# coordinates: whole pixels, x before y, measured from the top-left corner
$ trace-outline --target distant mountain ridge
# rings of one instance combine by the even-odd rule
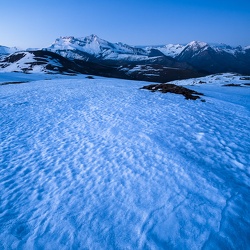
[[[163,82],[179,79],[202,76],[215,73],[233,72],[243,74],[250,74],[250,46],[246,47],[234,47],[224,44],[209,44],[204,42],[192,41],[186,45],[176,44],[170,44],[162,46],[149,46],[141,47],[132,46],[122,43],[112,43],[100,38],[95,35],[91,35],[81,38],[77,38],[70,36],[57,38],[54,43],[50,46],[41,50],[33,49],[26,51],[20,51],[16,48],[11,48],[0,46],[0,71],[11,71],[34,72],[40,71],[46,73],[80,73],[101,75],[106,76],[150,81]],[[13,58],[18,59],[13,61]]]
[[[212,44],[196,41],[191,42],[186,45],[176,44],[170,44],[163,46],[159,46],[141,47],[131,46],[121,43],[111,43],[102,39],[95,35],[91,35],[83,38],[66,37],[62,37],[58,39],[49,47],[45,49],[59,54],[71,60],[75,59],[95,61],[105,61],[105,63],[125,62],[130,63],[144,62],[169,66],[169,62],[165,61],[173,59],[178,62],[183,62],[188,64],[199,71],[210,73],[235,72],[245,74],[250,74],[250,46],[246,47],[242,47],[240,46],[234,47],[224,44]]]
[[[114,60],[140,61],[147,60],[150,54],[144,49],[131,46],[121,43],[111,43],[107,41],[102,39],[95,35],[91,35],[83,38],[67,37],[61,37],[55,40],[55,42],[49,47],[43,50],[48,50],[59,54],[70,59],[75,59],[86,60],[91,59]]]
[[[16,47],[11,47],[1,46],[0,44],[0,56],[3,55],[7,55],[15,52],[21,50]]]
[[[185,47],[181,52],[176,58],[177,60],[182,62],[186,62],[190,64],[197,69],[207,71],[208,73],[212,73],[233,72],[244,74],[250,74],[250,48],[246,47],[244,48],[240,46],[236,47],[232,47],[227,45],[222,44],[218,45],[210,45],[206,43],[200,42],[192,42],[185,46]]]
[[[113,53],[131,55],[145,56],[149,56],[150,52],[152,49],[161,51],[164,55],[173,57],[177,57],[180,53],[187,49],[192,49],[193,51],[197,51],[203,48],[211,47],[213,49],[218,52],[222,52],[222,51],[233,54],[238,53],[243,53],[250,48],[250,46],[243,47],[241,46],[234,47],[229,45],[223,44],[216,44],[212,43],[210,44],[205,42],[193,41],[185,45],[179,44],[169,44],[161,46],[141,46],[139,47],[135,46],[131,46],[120,42],[118,43],[112,43],[102,39],[97,36],[92,34],[92,35],[80,38],[76,38],[72,36],[68,37],[61,37],[55,40],[55,41],[52,45],[45,49],[53,51],[63,51],[76,50],[80,51],[101,57],[105,58],[105,57],[109,56],[109,53]]]

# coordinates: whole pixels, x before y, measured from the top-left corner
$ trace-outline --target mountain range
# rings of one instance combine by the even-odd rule
[[[179,79],[198,77],[216,73],[233,72],[246,75],[250,74],[250,46],[246,47],[233,47],[223,44],[210,44],[203,42],[194,41],[185,45],[177,44],[170,44],[162,46],[132,46],[122,43],[112,43],[102,39],[95,35],[91,35],[83,38],[76,38],[72,36],[57,38],[51,46],[41,49],[35,49],[21,50],[15,47],[11,48],[0,45],[0,72],[11,72],[13,71],[30,73],[34,72],[73,74],[79,73],[104,76],[138,80],[143,80],[155,82],[164,82]]]

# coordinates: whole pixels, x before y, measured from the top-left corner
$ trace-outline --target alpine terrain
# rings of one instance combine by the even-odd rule
[[[29,49],[25,51],[16,51],[17,49],[2,47],[0,49],[0,71],[5,72],[24,72],[29,73],[34,72],[57,73],[77,73],[90,74],[109,77],[157,82],[164,82],[174,80],[199,77],[215,73],[233,72],[243,74],[250,74],[250,46],[244,48],[240,47],[233,47],[222,44],[210,44],[195,41],[185,45],[175,45],[171,44],[163,46],[151,46],[139,47],[131,46],[121,43],[112,43],[104,40],[95,35],[91,35],[83,38],[67,37],[60,37],[49,47],[41,49]]]
[[[221,44],[211,44],[195,41],[185,45],[176,44],[137,47],[119,43],[112,43],[92,35],[84,38],[65,37],[57,38],[52,45],[46,48],[22,50],[16,48],[0,47],[0,227],[0,249],[156,249],[230,249],[245,250],[250,248],[250,101],[250,47],[232,47]]]

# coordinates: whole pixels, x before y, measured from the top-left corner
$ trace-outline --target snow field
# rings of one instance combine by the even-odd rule
[[[138,89],[148,83],[111,79],[72,79],[68,78],[0,86],[1,111],[0,174],[0,248],[7,249],[15,248],[22,249],[156,249],[247,249],[250,244],[249,180],[250,144],[249,133],[250,129],[249,88],[228,89],[220,86],[199,85],[191,87],[204,93],[206,102],[184,100],[183,96],[172,94],[153,93]]]

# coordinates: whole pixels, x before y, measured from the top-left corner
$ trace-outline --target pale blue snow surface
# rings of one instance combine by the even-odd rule
[[[72,79],[79,78],[77,79],[86,78],[86,75],[77,75],[73,76],[71,75],[53,74],[36,73],[28,74],[30,73],[12,72],[0,72],[0,86],[3,85],[10,83],[21,82],[25,82],[41,80],[48,80],[66,78],[70,78]]]
[[[0,86],[1,113],[0,118],[0,249],[193,249],[250,249],[250,243],[250,167],[250,87],[226,87],[207,85],[192,86],[192,88],[204,93],[206,102],[185,100],[183,96],[172,94],[153,93],[138,88],[149,83],[110,79],[57,79],[37,81],[21,84]]]

